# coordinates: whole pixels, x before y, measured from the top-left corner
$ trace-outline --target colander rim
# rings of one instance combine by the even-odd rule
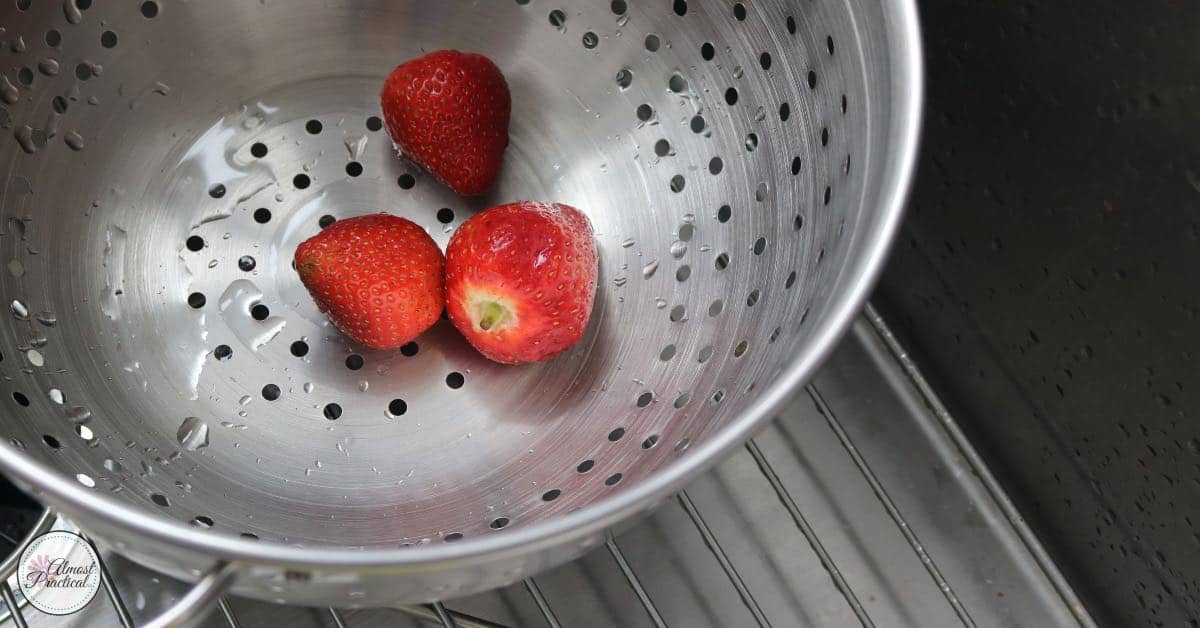
[[[633,487],[564,515],[525,526],[515,526],[500,533],[465,538],[457,542],[413,547],[348,549],[325,546],[298,547],[264,540],[245,539],[223,530],[197,531],[193,526],[157,513],[152,514],[78,483],[0,439],[0,468],[50,501],[91,516],[130,535],[137,535],[235,563],[323,568],[422,567],[436,563],[447,569],[485,563],[595,536],[644,509],[650,509],[681,486],[721,460],[723,454],[743,443],[807,381],[847,332],[877,280],[901,220],[915,174],[924,97],[924,74],[919,25],[915,0],[889,0],[883,8],[888,41],[894,42],[892,59],[893,89],[899,96],[892,102],[895,122],[889,140],[889,156],[884,161],[881,192],[882,218],[868,235],[864,253],[850,266],[854,280],[828,314],[814,323],[817,327],[807,350],[798,354],[777,380],[765,388],[747,410],[707,440]]]

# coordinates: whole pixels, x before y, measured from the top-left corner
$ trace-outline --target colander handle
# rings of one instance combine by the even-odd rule
[[[198,625],[203,619],[207,617],[233,583],[236,575],[236,564],[228,562],[219,562],[207,571],[192,587],[186,594],[181,597],[169,608],[142,626],[142,628],[185,628]]]

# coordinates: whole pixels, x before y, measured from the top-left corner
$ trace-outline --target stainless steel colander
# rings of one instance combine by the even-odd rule
[[[133,560],[174,575],[232,587],[236,593],[291,603],[377,605],[450,597],[506,583],[578,555],[621,521],[647,510],[746,437],[814,370],[863,301],[900,215],[915,153],[921,84],[916,16],[911,0],[675,0],[426,2],[383,0],[154,1],[1,0],[4,122],[0,292],[9,310],[0,326],[1,467],[42,499]],[[553,362],[519,368],[488,363],[444,321],[399,352],[370,352],[341,336],[317,310],[288,263],[297,244],[331,220],[383,210],[422,223],[441,245],[472,211],[516,199],[555,200],[582,208],[598,230],[601,282],[589,332],[577,347]],[[512,88],[511,142],[499,184],[485,199],[462,199],[395,154],[377,115],[382,77],[404,60],[441,47],[481,52],[496,60]]]

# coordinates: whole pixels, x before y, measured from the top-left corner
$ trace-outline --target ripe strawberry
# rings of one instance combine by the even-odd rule
[[[451,321],[475,348],[492,361],[509,364],[544,361],[566,350],[583,336],[593,304],[597,279],[597,253],[591,224],[585,215],[571,206],[526,201],[490,208],[466,220],[453,235],[447,250],[446,273],[447,312]]]
[[[300,244],[294,255],[295,266],[303,283],[321,311],[326,313],[337,328],[360,344],[373,349],[395,349],[407,343],[436,323],[443,309],[443,255],[434,241],[421,227],[406,219],[380,213],[341,220]]]
[[[390,136],[401,151],[459,194],[466,196],[483,194],[490,189],[500,171],[503,153],[509,142],[508,131],[511,109],[511,98],[504,76],[492,61],[481,55],[443,49],[409,61],[395,68],[386,80],[381,95],[381,106]]]

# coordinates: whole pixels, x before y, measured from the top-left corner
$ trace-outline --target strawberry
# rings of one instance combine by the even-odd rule
[[[443,255],[434,241],[421,227],[405,219],[381,213],[340,220],[299,245],[294,255],[295,269],[321,311],[326,313],[337,328],[358,343],[373,349],[395,349],[407,343],[436,323],[443,309]]]
[[[491,60],[481,55],[443,49],[409,61],[394,69],[385,81],[381,96],[382,111],[390,136],[402,152],[460,195],[467,196],[483,194],[491,188],[500,171],[503,153],[509,142],[508,131],[511,109],[511,98],[505,78]]]
[[[506,365],[544,361],[568,349],[582,337],[592,309],[597,281],[597,253],[591,224],[584,214],[569,205],[525,201],[490,208],[466,220],[453,235],[447,249],[446,272],[447,314],[454,325],[486,358]]]

